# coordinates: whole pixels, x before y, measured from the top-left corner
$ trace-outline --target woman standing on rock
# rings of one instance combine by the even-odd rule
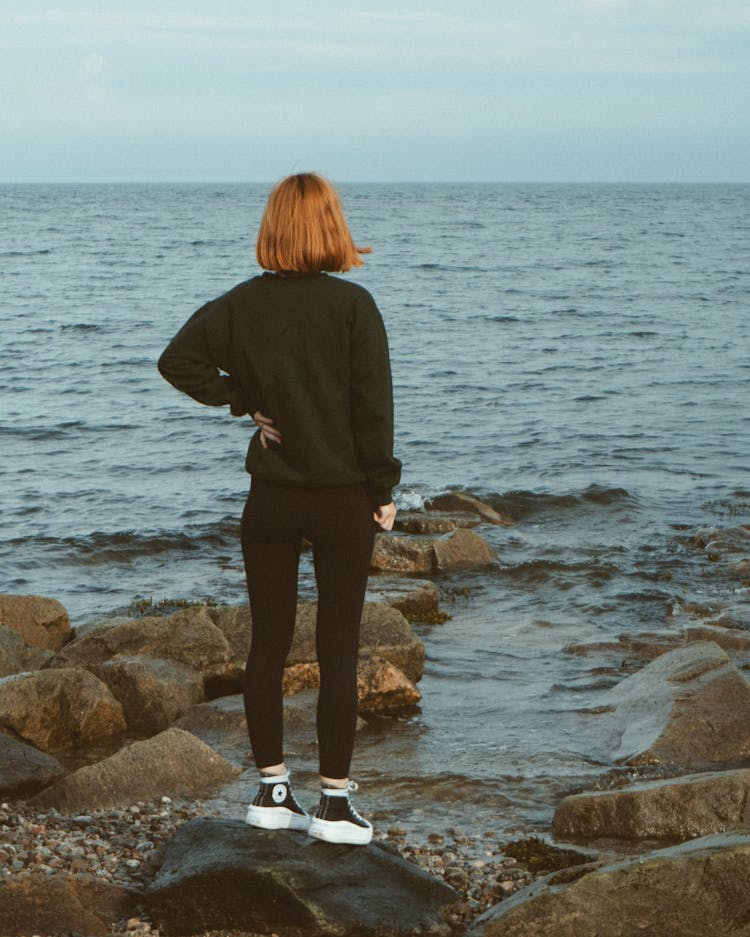
[[[252,483],[242,518],[241,536],[252,618],[252,641],[245,674],[245,706],[252,750],[261,775],[260,791],[248,809],[247,823],[268,829],[295,828],[332,843],[369,843],[373,827],[353,810],[348,795],[357,785],[348,778],[357,716],[357,664],[359,628],[376,529],[392,530],[396,512],[391,490],[400,480],[401,462],[393,456],[393,401],[387,338],[381,315],[366,289],[331,275],[363,264],[361,255],[369,250],[354,245],[335,188],[318,174],[304,173],[286,178],[271,192],[260,227],[255,255],[264,271],[199,309],[173,339],[159,360],[159,371],[174,386],[205,405],[229,405],[234,416],[250,413],[259,429],[252,437],[245,462]],[[282,675],[293,637],[297,600],[298,565],[302,537],[311,542],[318,595],[316,644],[321,676],[317,715],[321,787],[320,805],[312,819],[295,801],[283,757]]]

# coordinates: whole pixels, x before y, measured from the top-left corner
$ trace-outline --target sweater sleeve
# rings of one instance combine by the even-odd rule
[[[375,506],[389,504],[392,500],[392,489],[400,480],[402,462],[393,456],[393,441],[394,419],[391,372],[387,336],[381,314],[369,294],[365,298],[357,302],[351,337],[350,352],[351,380],[351,422],[357,458],[366,476],[366,486]]]
[[[196,311],[174,337],[160,357],[158,363],[159,372],[168,382],[200,403],[213,406],[229,405],[232,415],[240,416],[257,409],[239,375],[233,374],[232,347],[232,327],[230,303],[226,295],[206,304]]]

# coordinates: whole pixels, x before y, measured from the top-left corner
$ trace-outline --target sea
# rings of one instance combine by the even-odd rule
[[[598,745],[595,708],[628,668],[596,653],[570,653],[571,645],[610,645],[621,636],[676,635],[701,612],[750,629],[750,573],[737,572],[750,551],[750,185],[346,184],[339,189],[356,243],[373,247],[364,267],[345,275],[371,290],[389,335],[395,398],[395,452],[404,464],[395,504],[404,512],[447,490],[465,490],[514,518],[513,526],[479,528],[498,554],[494,566],[436,576],[447,621],[415,625],[427,648],[419,708],[386,720],[358,748],[353,769],[363,791],[360,807],[386,802],[405,829],[480,828],[505,836],[547,829],[555,804],[568,791],[598,783],[614,768]],[[126,611],[137,601],[178,599],[246,602],[238,522],[249,485],[243,458],[254,424],[180,395],[159,376],[155,362],[168,341],[197,307],[257,273],[253,242],[270,186],[258,184],[0,185],[0,444],[0,591],[49,595],[65,604],[74,626]],[[299,595],[315,595],[310,556],[302,555]]]

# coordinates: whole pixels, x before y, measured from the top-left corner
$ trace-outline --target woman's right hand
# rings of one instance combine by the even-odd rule
[[[259,427],[261,431],[261,444],[264,448],[268,448],[269,441],[280,446],[282,440],[280,431],[273,426],[273,419],[265,416],[260,410],[256,410],[253,416],[253,420]]]
[[[384,530],[392,530],[397,511],[395,503],[391,502],[390,504],[379,506],[375,512],[373,512],[373,517],[376,523]]]

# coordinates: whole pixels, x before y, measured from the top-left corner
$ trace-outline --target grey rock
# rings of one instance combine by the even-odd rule
[[[198,818],[183,825],[165,848],[164,861],[156,880],[146,889],[149,912],[165,935],[197,933],[218,927],[269,932],[295,928],[303,935],[354,935],[358,937],[419,934],[446,935],[450,932],[440,912],[458,897],[448,886],[404,860],[395,851],[375,843],[367,846],[335,846],[310,839],[292,831],[268,831],[251,828],[237,820]]]
[[[418,619],[422,616],[427,616],[438,610],[440,594],[437,584],[431,581],[392,576],[372,576],[368,583],[365,606],[371,602],[386,604],[398,610],[408,619]]]
[[[485,503],[473,496],[463,492],[449,491],[434,498],[425,503],[425,510],[431,511],[456,512],[467,512],[476,514],[485,522],[500,526],[507,526],[515,523],[514,519],[498,512]]]
[[[640,782],[610,791],[588,792],[564,798],[558,806],[553,820],[552,831],[556,838],[581,838],[664,839],[679,841],[711,834],[750,827],[750,769],[695,774],[673,779]]]
[[[204,696],[202,674],[177,661],[158,659],[142,655],[134,655],[127,657],[116,657],[102,663],[97,669],[97,674],[107,685],[122,705],[126,722],[131,729],[146,733],[155,733],[165,729],[194,705],[203,701]]]
[[[723,937],[747,937],[750,933],[750,890],[746,887],[750,870],[750,834],[727,833],[692,840],[686,843],[597,868],[572,881],[559,881],[570,878],[570,870],[549,877],[528,887],[491,909],[475,921],[468,933],[469,937],[634,937],[706,937],[714,934]]]
[[[63,605],[54,599],[36,595],[24,595],[0,594],[0,625],[16,630],[27,644],[53,651],[59,651],[70,638],[71,632],[69,617]]]
[[[750,684],[721,648],[713,642],[696,642],[663,654],[609,691],[605,698],[606,710],[598,717],[603,734],[605,747],[615,761],[631,764],[668,763],[699,767],[740,761],[750,756]]]
[[[0,678],[21,672],[41,669],[45,667],[55,655],[51,651],[27,644],[17,631],[0,624]]]
[[[0,731],[13,733],[44,751],[53,752],[82,746],[123,732],[126,727],[121,705],[105,685],[92,674],[81,668],[60,668],[18,674],[0,679]]]
[[[63,777],[66,772],[62,765],[53,757],[4,733],[0,733],[0,797],[20,797],[29,796]]]
[[[191,797],[211,791],[217,786],[236,777],[241,771],[192,734],[174,727],[145,740],[130,744],[104,760],[77,770],[52,787],[46,789],[30,801],[35,807],[54,808],[67,813],[76,813],[86,810],[115,807],[153,799],[158,796]]]

